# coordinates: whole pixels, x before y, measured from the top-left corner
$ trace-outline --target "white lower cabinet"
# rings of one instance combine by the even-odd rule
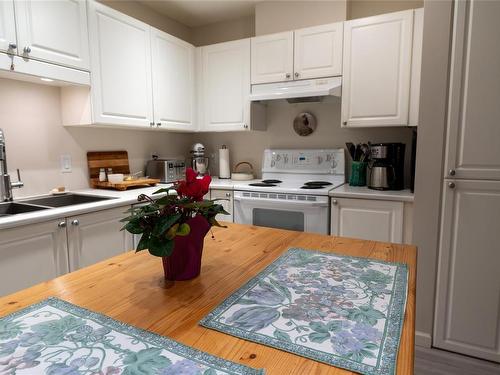
[[[438,266],[438,274],[433,344],[439,348],[493,361],[500,362],[500,297],[500,248],[498,238],[500,203],[500,181],[455,180],[446,182],[443,194],[443,204],[441,220],[441,235]]]
[[[224,215],[220,214],[215,218],[219,221],[233,222],[233,191],[225,190],[212,189],[210,192],[210,199],[222,199],[215,203],[221,204],[224,208],[230,215]]]
[[[120,220],[126,216],[125,210],[130,206],[126,206],[67,218],[67,222],[69,261],[70,271],[74,271],[81,268],[85,267],[132,249],[133,246],[131,234],[125,231],[120,231],[123,225]]]
[[[403,241],[403,231],[404,227],[403,214],[404,202],[378,200],[362,199],[340,198],[332,197],[331,202],[331,235],[387,242],[400,243]]]
[[[65,225],[65,219],[55,220],[8,229],[0,230],[0,296],[8,294],[54,278],[69,272],[68,263],[67,240]]]

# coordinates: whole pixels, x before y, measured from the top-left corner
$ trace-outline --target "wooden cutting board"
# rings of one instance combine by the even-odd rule
[[[117,184],[113,184],[106,181],[99,181],[99,173],[101,168],[105,168],[106,172],[108,168],[112,168],[113,173],[121,173],[125,175],[130,175],[130,169],[127,151],[99,151],[97,152],[88,152],[87,157],[90,180],[90,184],[92,188],[97,188],[121,190],[122,191],[132,187],[149,186],[153,186],[160,182],[160,179],[139,178],[128,181],[123,181]]]

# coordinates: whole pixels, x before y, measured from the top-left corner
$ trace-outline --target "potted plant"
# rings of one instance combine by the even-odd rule
[[[134,234],[143,234],[136,248],[136,252],[147,249],[154,256],[162,257],[166,280],[184,280],[191,279],[199,275],[201,266],[201,261],[204,239],[211,226],[221,226],[215,218],[217,214],[228,214],[221,204],[217,204],[215,200],[203,200],[204,195],[208,193],[211,180],[210,175],[199,179],[194,169],[188,168],[186,172],[186,179],[174,183],[173,187],[163,188],[152,194],[168,193],[157,200],[144,194],[139,195],[138,200],[148,204],[129,209],[131,215],[121,220],[126,223],[122,229]]]

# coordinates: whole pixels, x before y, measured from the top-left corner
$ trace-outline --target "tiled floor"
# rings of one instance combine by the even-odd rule
[[[415,375],[500,375],[500,364],[480,360],[436,349],[429,349],[416,346],[415,356]]]

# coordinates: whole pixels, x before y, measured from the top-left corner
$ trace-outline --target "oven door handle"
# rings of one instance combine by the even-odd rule
[[[318,207],[329,207],[328,202],[319,202],[303,201],[291,200],[273,199],[263,198],[265,199],[256,198],[238,197],[234,197],[234,201],[243,202],[259,202],[266,203],[264,202],[277,203],[285,203],[289,205],[299,206]]]

